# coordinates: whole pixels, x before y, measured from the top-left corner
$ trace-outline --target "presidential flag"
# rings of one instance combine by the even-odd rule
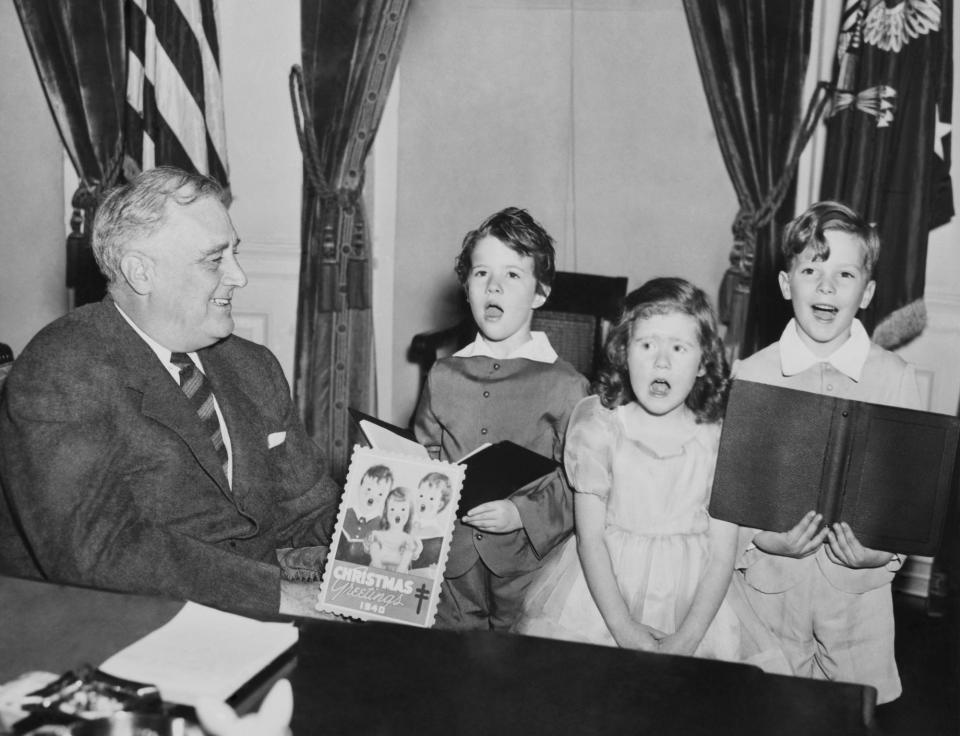
[[[892,350],[919,335],[926,326],[926,308],[923,300],[929,231],[953,217],[948,136],[952,101],[952,0],[846,0],[838,42],[833,106],[828,120],[821,197],[843,201],[878,226],[882,246],[874,276],[878,287],[862,318],[875,342]]]
[[[158,165],[168,164],[211,176],[228,188],[229,183],[221,83],[217,0],[126,0],[127,71],[125,165],[127,177]]]

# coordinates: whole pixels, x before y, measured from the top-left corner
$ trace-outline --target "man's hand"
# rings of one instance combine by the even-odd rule
[[[883,567],[895,557],[892,553],[871,549],[863,546],[856,537],[846,522],[834,523],[833,528],[829,529],[827,537],[827,553],[832,562],[855,569]]]
[[[758,533],[753,539],[754,545],[761,550],[770,554],[796,558],[802,558],[816,551],[827,537],[828,527],[817,530],[823,515],[810,510],[795,527],[786,532],[780,533],[765,531]]]
[[[494,533],[502,533],[514,531],[524,527],[517,507],[511,500],[498,500],[481,504],[469,510],[467,514],[462,518],[462,522],[479,530]]]
[[[259,711],[239,717],[230,706],[211,697],[204,697],[196,703],[196,714],[205,734],[212,736],[289,736],[291,732],[289,727],[293,710],[293,697],[291,685],[288,680],[283,679],[275,683],[261,705]]]
[[[282,577],[287,580],[302,582],[318,581],[321,577],[329,549],[325,546],[313,546],[309,547],[289,548],[277,549],[277,556],[281,569]]]

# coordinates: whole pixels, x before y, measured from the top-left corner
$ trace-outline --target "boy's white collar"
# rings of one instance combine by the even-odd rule
[[[854,319],[851,325],[851,334],[847,341],[830,355],[824,358],[815,355],[802,340],[798,333],[799,328],[795,319],[791,319],[785,328],[779,341],[780,349],[781,370],[785,376],[798,374],[819,363],[826,362],[858,383],[870,349],[870,338],[859,319]]]
[[[550,344],[549,340],[544,332],[531,332],[531,339],[517,348],[507,356],[507,359],[523,358],[539,362],[553,364],[557,359],[557,354]],[[474,341],[453,355],[456,357],[484,357],[497,358],[486,341],[479,332]]]

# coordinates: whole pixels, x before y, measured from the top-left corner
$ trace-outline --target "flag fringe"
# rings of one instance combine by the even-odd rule
[[[872,335],[872,340],[882,347],[891,350],[901,346],[919,336],[927,326],[927,314],[924,302],[922,298],[909,303],[885,316],[875,328]]]

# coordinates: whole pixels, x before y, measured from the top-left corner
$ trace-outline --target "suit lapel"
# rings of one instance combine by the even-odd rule
[[[141,413],[165,426],[181,438],[204,470],[217,484],[225,495],[230,498],[230,488],[212,443],[186,397],[152,350],[125,320],[109,297],[97,306],[103,309],[100,322],[106,345],[109,345],[117,363],[125,366],[124,374],[128,377],[125,388],[141,395]]]
[[[197,461],[228,497],[231,495],[226,476],[210,437],[186,398],[168,374],[155,380],[147,380],[132,389],[142,391],[141,410],[144,416],[151,418],[170,429],[184,441]],[[166,372],[161,365],[160,370]]]

